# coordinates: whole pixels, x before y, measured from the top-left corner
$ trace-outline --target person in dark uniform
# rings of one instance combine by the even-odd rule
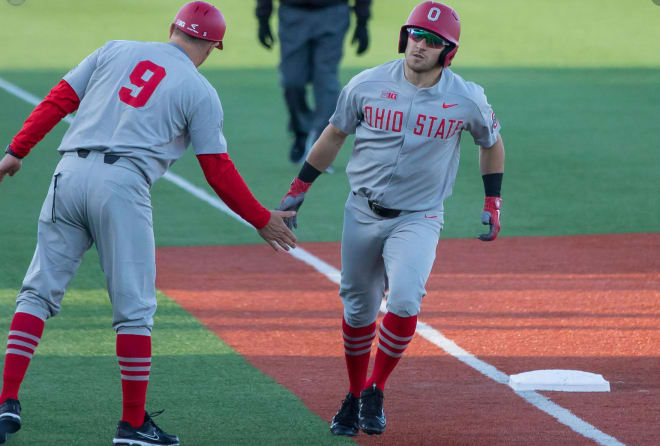
[[[347,0],[280,0],[278,11],[278,35],[280,43],[280,80],[289,114],[289,129],[294,135],[294,141],[290,150],[290,160],[296,164],[302,160],[308,147],[316,140],[328,123],[330,117],[334,112],[340,89],[338,69],[343,53],[344,38],[349,28],[350,8]],[[369,43],[367,25],[370,14],[371,0],[354,0],[353,10],[357,19],[351,43],[357,44],[357,55],[363,54],[367,49]],[[268,22],[273,9],[273,0],[257,0],[256,15],[259,22],[258,37],[262,45],[270,50],[275,42]],[[309,106],[306,97],[306,87],[310,82],[313,86],[314,110]]]

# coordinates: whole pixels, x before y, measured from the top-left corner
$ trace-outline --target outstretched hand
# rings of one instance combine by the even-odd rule
[[[11,155],[7,154],[0,161],[0,182],[2,181],[5,175],[13,176],[21,168],[22,164],[22,160]]]
[[[276,251],[280,249],[287,251],[291,248],[295,248],[296,237],[290,230],[284,222],[284,219],[294,217],[297,212],[291,211],[286,211],[272,210],[270,219],[266,225],[257,231],[262,238]]]

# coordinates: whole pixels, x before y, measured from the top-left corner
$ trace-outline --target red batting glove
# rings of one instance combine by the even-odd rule
[[[282,200],[280,205],[275,209],[285,211],[298,211],[304,200],[305,193],[308,191],[312,183],[303,182],[300,178],[296,177],[292,182],[289,190]],[[294,217],[284,218],[285,225],[291,229],[297,228],[297,213]]]
[[[488,234],[479,234],[478,238],[483,241],[491,241],[495,240],[501,228],[500,219],[501,197],[496,197],[486,196],[481,218],[482,224],[491,226]]]

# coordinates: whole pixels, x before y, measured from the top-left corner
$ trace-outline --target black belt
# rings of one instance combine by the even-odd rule
[[[113,164],[120,158],[119,156],[110,154],[105,154],[104,157],[104,163],[112,165]],[[80,149],[76,151],[78,152],[77,153],[80,158],[85,158],[89,155],[90,151],[91,150],[85,149]]]
[[[386,218],[394,218],[399,216],[402,210],[386,208],[378,204],[372,200],[367,199],[368,205],[372,212],[381,217]],[[357,196],[357,192],[352,192],[353,194]]]
[[[371,200],[368,200],[368,204],[373,213],[381,217],[386,218],[394,218],[399,216],[402,211],[397,209],[392,209],[383,207]]]

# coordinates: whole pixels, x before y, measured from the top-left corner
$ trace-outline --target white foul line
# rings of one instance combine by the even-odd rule
[[[612,446],[622,446],[623,444],[615,438],[601,431],[573,414],[568,410],[554,403],[542,395],[534,391],[513,391],[519,396],[542,411],[550,415],[579,434],[591,439],[601,445]],[[491,379],[498,383],[508,385],[509,376],[463,349],[428,324],[418,320],[417,333],[452,356]],[[171,172],[166,172],[163,178],[171,182],[247,226],[252,226],[227,207],[225,203],[202,189],[195,186],[183,178]],[[287,251],[294,257],[308,264],[336,284],[340,284],[340,272],[333,266],[327,263],[300,247]],[[39,103],[41,99],[7,81],[0,77],[0,87],[15,96],[35,106]],[[69,115],[63,119],[69,124],[73,121]],[[381,305],[381,311],[386,312],[384,301]]]

